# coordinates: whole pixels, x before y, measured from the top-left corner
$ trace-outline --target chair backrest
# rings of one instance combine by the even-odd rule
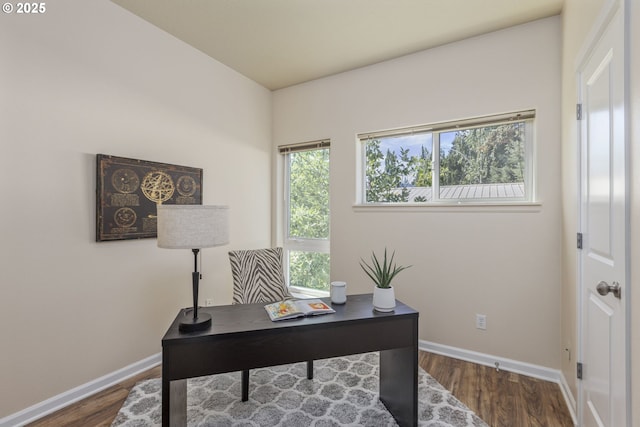
[[[229,251],[229,255],[234,284],[233,295],[233,304],[239,304],[269,302],[279,301],[291,297],[285,284],[283,268],[283,249],[279,247],[266,249]]]

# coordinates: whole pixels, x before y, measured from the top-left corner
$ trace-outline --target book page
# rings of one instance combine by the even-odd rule
[[[271,320],[278,320],[302,316],[304,312],[300,310],[294,301],[286,300],[266,305],[265,308]]]
[[[335,312],[334,310],[320,299],[310,299],[308,300],[297,300],[296,304],[299,310],[307,315],[313,315],[318,314],[331,313]]]

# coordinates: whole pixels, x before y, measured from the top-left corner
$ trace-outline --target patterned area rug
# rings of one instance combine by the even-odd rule
[[[314,361],[314,380],[306,380],[306,363],[301,363],[250,370],[250,396],[247,402],[240,401],[241,389],[239,372],[189,379],[187,383],[187,410],[188,426],[257,426],[266,427],[281,426],[300,427],[313,426],[320,427],[343,426],[397,426],[396,422],[378,398],[378,364],[379,356],[378,352]],[[418,417],[420,426],[445,427],[486,427],[485,423],[420,367],[419,372],[419,400]],[[158,378],[139,382],[132,390],[111,426],[141,427],[161,426],[161,382]]]

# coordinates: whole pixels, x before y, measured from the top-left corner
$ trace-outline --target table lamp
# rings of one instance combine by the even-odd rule
[[[198,313],[198,293],[200,274],[198,270],[197,256],[201,248],[220,246],[229,243],[228,216],[228,206],[182,205],[161,205],[157,205],[157,246],[161,248],[176,249],[191,249],[194,255],[194,270],[192,274],[193,298],[193,317],[185,319],[179,326],[179,330],[183,332],[201,331],[210,327],[211,323],[211,316],[207,313]]]

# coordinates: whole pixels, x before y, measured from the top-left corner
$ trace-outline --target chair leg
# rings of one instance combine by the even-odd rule
[[[243,402],[248,400],[249,374],[249,370],[243,370],[242,373],[241,377],[242,399]]]
[[[308,362],[307,360],[307,377],[309,380],[313,379],[313,360],[309,360]]]

